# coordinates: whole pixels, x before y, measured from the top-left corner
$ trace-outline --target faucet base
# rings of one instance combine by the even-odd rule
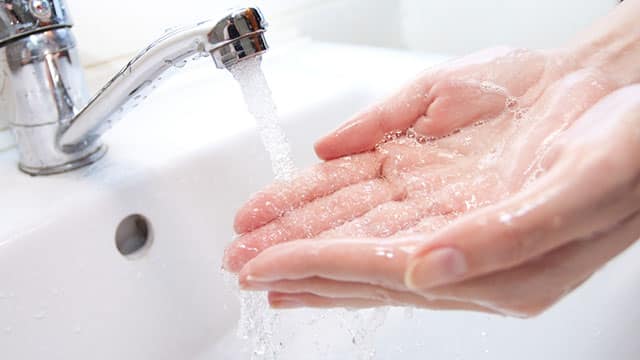
[[[67,163],[50,167],[38,168],[19,164],[20,170],[32,176],[41,176],[58,174],[71,171],[94,163],[102,158],[106,154],[108,147],[104,144],[99,146],[95,151],[84,157]]]

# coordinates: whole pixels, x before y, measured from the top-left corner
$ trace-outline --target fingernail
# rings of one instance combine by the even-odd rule
[[[250,276],[243,277],[239,277],[239,287],[243,290],[266,290],[266,283],[258,281],[253,277],[249,275]]]
[[[280,298],[274,299],[270,299],[269,303],[272,308],[281,309],[294,308],[298,308],[306,306],[303,302],[298,299],[294,298],[282,297]]]
[[[239,275],[239,284],[241,288],[246,290],[253,289],[263,289],[270,280],[257,277],[253,275],[245,275],[247,276]]]
[[[336,129],[330,134],[335,135],[339,135],[347,131],[350,131],[353,127],[357,126],[361,123],[359,122],[357,117],[353,119],[342,125]]]
[[[467,270],[467,264],[464,256],[459,250],[452,248],[439,248],[433,250],[422,256],[417,258],[410,263],[405,273],[405,284],[409,289],[416,290],[424,289],[447,283],[459,279]]]

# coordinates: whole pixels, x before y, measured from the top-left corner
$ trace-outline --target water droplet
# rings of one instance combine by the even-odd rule
[[[501,223],[509,225],[512,224],[513,218],[514,217],[510,214],[506,213],[502,213],[499,217],[499,220]]]
[[[376,248],[375,251],[376,256],[380,256],[388,259],[392,259],[394,258],[394,254],[393,249],[380,247],[381,248]]]

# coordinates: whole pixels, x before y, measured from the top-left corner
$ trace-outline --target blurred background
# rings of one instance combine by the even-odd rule
[[[447,55],[460,55],[489,46],[506,45],[535,48],[557,47],[563,45],[577,32],[618,4],[619,0],[438,0],[215,0],[144,0],[140,1],[120,0],[66,0],[75,21],[74,31],[78,40],[81,59],[86,70],[85,75],[90,92],[94,93],[136,53],[171,27],[191,24],[198,21],[219,16],[224,11],[233,7],[259,6],[271,24],[268,37],[272,51],[296,45],[302,40],[343,43],[408,50]],[[0,108],[5,110],[0,115],[0,150],[14,144],[7,127],[12,113],[10,104],[0,97]],[[0,90],[3,85],[3,78],[0,73]]]
[[[211,17],[231,7],[252,5],[259,6],[266,14],[271,23],[270,38],[284,39],[301,35],[315,40],[378,46],[450,54],[462,54],[484,47],[496,45],[509,45],[539,48],[560,46],[579,30],[615,6],[619,0],[459,0],[455,1],[413,0],[264,0],[249,1],[229,0],[160,0],[148,1],[112,0],[108,1],[90,0],[67,0],[75,21],[75,32],[80,44],[83,61],[86,65],[100,64],[116,58],[130,55],[158,36],[168,27],[186,24]]]

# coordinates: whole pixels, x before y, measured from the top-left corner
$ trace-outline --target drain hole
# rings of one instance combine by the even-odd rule
[[[150,246],[152,241],[152,230],[151,225],[147,219],[142,215],[134,214],[136,215],[131,215],[122,220],[116,231],[116,247],[121,254],[129,258],[135,258],[143,255]]]

